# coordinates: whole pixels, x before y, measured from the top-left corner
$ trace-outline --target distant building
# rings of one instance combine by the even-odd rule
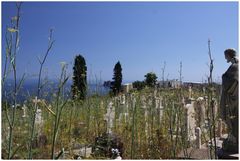
[[[123,88],[123,92],[126,93],[130,92],[131,89],[133,89],[133,87],[132,83],[127,83],[122,86]]]
[[[188,86],[195,87],[202,87],[208,85],[206,83],[196,82],[184,82],[183,85],[185,87],[190,87]]]
[[[179,88],[182,83],[177,79],[173,79],[173,80],[159,81],[158,84],[159,87],[163,87],[168,88],[166,87],[173,88]]]

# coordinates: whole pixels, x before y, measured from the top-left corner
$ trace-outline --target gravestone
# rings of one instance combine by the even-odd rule
[[[37,109],[35,119],[35,123],[38,136],[39,135],[42,133],[43,124],[42,111],[41,109]]]
[[[184,114],[185,118],[185,126],[188,139],[189,140],[191,141],[196,139],[195,134],[196,121],[195,120],[195,112],[193,104],[186,104],[185,109],[185,116]]]
[[[206,87],[203,87],[202,91],[203,89],[203,93],[205,97],[206,91]]]
[[[156,108],[159,119],[161,121],[163,114],[163,108],[162,101],[163,101],[162,97],[158,97],[156,98],[155,99],[155,108]]]
[[[191,99],[192,97],[192,87],[190,85],[188,91],[189,89],[189,93],[188,98]]]
[[[196,113],[195,112],[196,126],[200,127],[204,126],[205,122],[205,113],[206,109],[205,108],[206,104],[205,104],[206,102],[203,97],[199,97],[199,99],[198,97],[194,103],[194,109]]]
[[[26,116],[26,112],[27,106],[24,104],[22,108],[23,111],[22,118],[25,118]]]
[[[121,95],[121,100],[120,98],[121,102],[120,104],[122,105],[125,105],[125,94]]]
[[[147,139],[148,137],[148,112],[149,114],[147,107],[147,101],[145,96],[141,96],[141,108],[143,109],[144,113],[145,127],[145,133]]]
[[[118,110],[119,114],[119,124],[123,119],[124,123],[128,122],[129,116],[129,101],[130,103],[129,97],[127,97],[123,94],[121,97],[120,104],[120,108],[122,109]]]
[[[105,118],[104,119],[106,120],[107,124],[107,133],[111,134],[112,132],[113,125],[113,121],[115,117],[115,110],[113,106],[113,104],[111,101],[108,105],[107,109],[107,113],[105,114]]]

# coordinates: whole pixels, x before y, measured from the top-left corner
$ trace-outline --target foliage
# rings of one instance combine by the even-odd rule
[[[155,86],[157,81],[157,77],[155,73],[151,72],[147,73],[144,77],[146,78],[145,81],[146,85],[150,87],[154,87]]]
[[[142,90],[145,86],[145,82],[143,81],[134,81],[133,84],[133,88],[136,88],[138,90]]]
[[[75,57],[75,60],[73,70],[73,77],[72,94],[72,98],[75,99],[84,100],[86,98],[87,90],[87,68],[85,60],[83,56],[81,55],[79,55]]]
[[[114,69],[113,82],[112,81],[111,87],[113,94],[116,95],[121,91],[122,75],[122,68],[120,62],[118,61],[115,65]]]

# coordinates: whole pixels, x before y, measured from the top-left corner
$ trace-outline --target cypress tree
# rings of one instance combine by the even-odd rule
[[[114,95],[116,95],[121,91],[122,75],[122,68],[120,62],[118,61],[115,65],[114,70],[114,74],[112,79],[113,79],[111,86],[112,91]]]
[[[79,55],[78,54],[75,58],[75,60],[73,68],[73,83],[71,87],[72,87],[72,97],[73,99],[77,99],[84,100],[86,98],[87,90],[87,68],[85,60],[83,56]]]

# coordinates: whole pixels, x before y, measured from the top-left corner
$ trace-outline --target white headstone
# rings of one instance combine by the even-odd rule
[[[187,104],[185,107],[185,123],[187,130],[186,128],[187,135],[189,140],[195,140],[195,130],[196,124],[195,117],[195,113],[193,104]]]
[[[36,117],[35,120],[36,124],[41,124],[43,120],[42,119],[42,110],[41,109],[37,109],[36,113]]]
[[[203,92],[204,96],[206,93],[206,89],[207,88],[203,87]]]
[[[115,111],[113,107],[113,103],[111,101],[108,105],[107,112],[105,115],[105,119],[107,122],[107,133],[111,134],[112,132],[113,125],[113,121],[115,117]]]
[[[199,97],[199,99],[198,97],[194,104],[195,116],[196,120],[196,124],[199,128],[200,127],[204,126],[205,122],[205,101],[203,97]]]
[[[187,97],[192,98],[192,88],[193,87],[189,86],[189,96]]]
[[[37,134],[40,135],[42,131],[43,125],[42,110],[41,109],[37,109],[35,118],[35,122],[37,131]]]
[[[122,95],[121,98],[121,105],[125,105],[125,95]]]
[[[23,112],[22,118],[25,118],[26,116],[26,110],[27,108],[25,104],[24,104],[22,108]]]

